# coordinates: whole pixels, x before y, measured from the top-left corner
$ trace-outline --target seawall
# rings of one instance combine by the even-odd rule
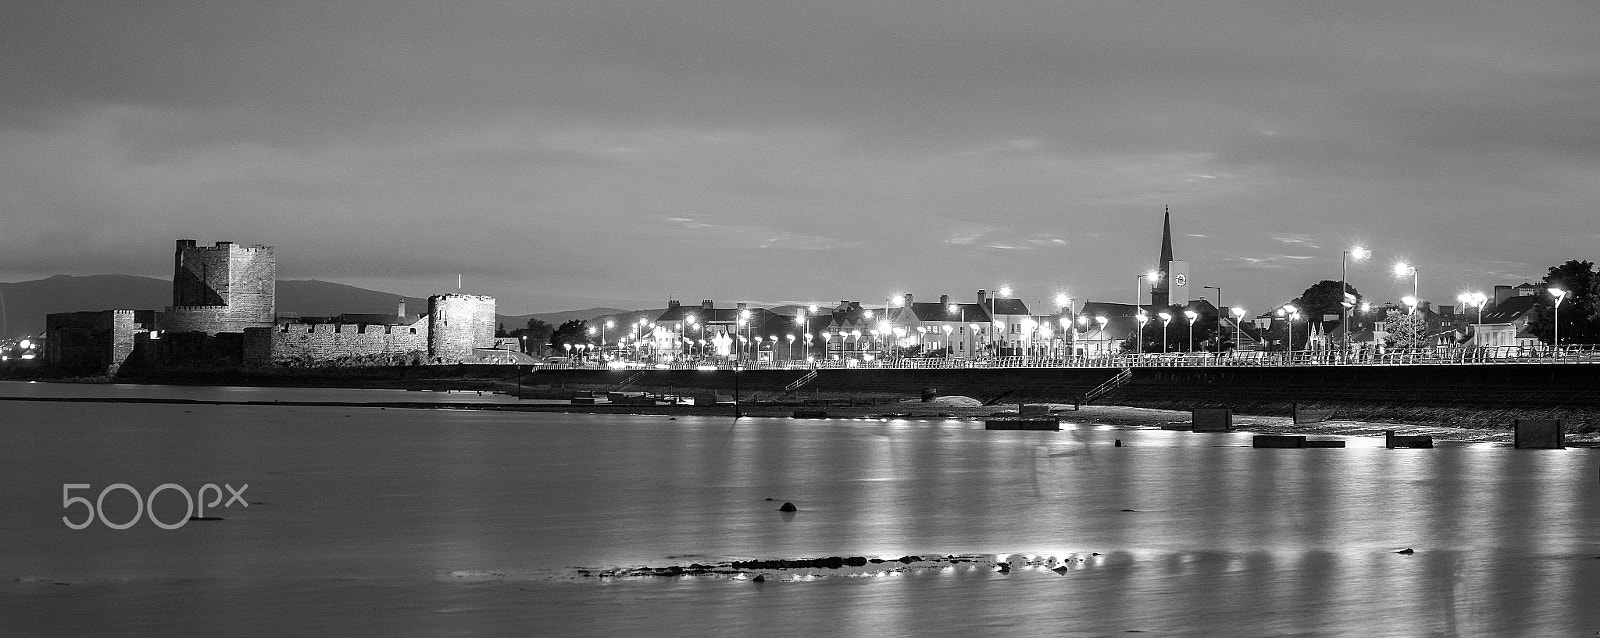
[[[1240,414],[1290,416],[1296,408],[1333,410],[1337,420],[1390,421],[1470,427],[1507,427],[1514,418],[1561,418],[1574,430],[1600,430],[1600,365],[1576,364],[1468,366],[1366,366],[1134,368],[1130,382],[1094,401],[1098,404],[1186,410],[1199,407],[1229,408]],[[530,396],[574,390],[625,390],[684,395],[707,391],[731,394],[736,382],[745,401],[804,401],[808,399],[850,397],[902,400],[918,398],[928,389],[941,396],[966,395],[986,404],[1047,403],[1071,404],[1120,371],[1106,368],[1013,368],[938,370],[881,369],[819,370],[817,377],[791,393],[784,388],[807,374],[805,370],[745,370],[736,375],[730,370],[558,370],[499,365],[448,365],[346,368],[237,370],[171,370],[130,380],[143,382],[296,386],[515,390],[520,386]]]

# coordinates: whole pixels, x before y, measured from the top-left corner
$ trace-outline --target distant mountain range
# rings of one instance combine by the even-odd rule
[[[0,336],[15,338],[43,333],[46,314],[89,310],[132,309],[161,310],[172,303],[172,284],[170,280],[126,275],[102,275],[76,276],[59,275],[39,280],[0,284],[0,307],[4,310],[0,323]],[[372,290],[336,283],[313,280],[279,280],[276,284],[277,312],[282,315],[327,316],[349,313],[394,314],[399,300],[404,299],[409,314],[426,312],[426,299]],[[662,311],[633,311],[609,308],[517,315],[498,315],[498,321],[509,331],[525,326],[531,317],[556,326],[570,319],[589,320],[611,318],[619,325],[632,325],[641,315],[653,321]]]

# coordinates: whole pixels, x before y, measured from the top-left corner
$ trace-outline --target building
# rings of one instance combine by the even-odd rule
[[[1495,286],[1497,303],[1491,308],[1481,313],[1481,321],[1473,325],[1475,345],[1489,347],[1534,347],[1540,345],[1540,340],[1528,331],[1527,326],[1540,299],[1532,293],[1511,295],[1501,300],[1500,293],[1502,288],[1511,288],[1507,286]]]
[[[278,318],[275,303],[276,271],[274,248],[267,246],[244,247],[226,241],[202,248],[193,240],[179,239],[174,254],[173,303],[162,311],[120,309],[48,314],[45,360],[54,373],[115,376],[129,366],[320,366],[525,362],[512,338],[495,338],[495,299],[485,296],[453,294],[431,296],[427,315],[408,316],[402,304],[395,315],[348,314],[325,318]]]
[[[223,240],[210,247],[197,246],[195,240],[181,239],[176,241],[172,305],[155,317],[156,329],[169,332],[198,332],[210,335],[221,333],[238,333],[249,327],[269,327],[275,322],[275,297],[276,267],[273,247],[260,245],[244,247]]]
[[[698,307],[685,307],[675,300],[668,300],[668,306],[656,320],[647,339],[659,362],[669,362],[680,358],[737,359],[744,361],[769,360],[786,354],[793,358],[805,348],[795,319],[763,308],[750,308],[742,302],[731,308],[717,308],[713,300],[703,300]]]
[[[981,303],[967,303],[951,302],[949,295],[940,295],[938,302],[917,302],[912,294],[906,294],[903,307],[895,309],[891,323],[902,347],[918,347],[918,356],[965,358],[973,357],[981,342],[979,336],[992,324],[987,308]]]

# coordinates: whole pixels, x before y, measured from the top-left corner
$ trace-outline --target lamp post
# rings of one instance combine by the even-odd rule
[[[603,363],[605,359],[606,333],[608,328],[614,327],[614,322],[612,319],[608,319],[603,322],[601,331],[600,352],[600,359]]]
[[[1136,317],[1137,328],[1139,337],[1138,349],[1135,353],[1142,358],[1142,331],[1144,326],[1150,319],[1150,317],[1141,311]]]
[[[1298,309],[1291,305],[1285,305],[1277,310],[1278,315],[1286,318],[1287,322],[1287,349],[1291,354],[1294,350],[1293,346],[1292,333],[1293,322],[1298,316]]]
[[[1142,329],[1144,324],[1148,319],[1142,307],[1142,287],[1141,283],[1147,279],[1150,280],[1153,287],[1155,281],[1159,280],[1161,276],[1160,271],[1153,270],[1147,273],[1139,275],[1136,279],[1136,292],[1134,308],[1136,312],[1137,320],[1139,327],[1137,338],[1137,353],[1141,355],[1143,351],[1143,334]]]
[[[1217,328],[1215,337],[1216,343],[1216,353],[1220,355],[1221,349],[1221,342],[1220,338],[1221,332],[1222,302],[1222,288],[1217,286],[1203,286],[1204,289],[1212,289],[1217,291],[1217,301],[1215,307],[1217,314]]]
[[[1188,348],[1188,352],[1193,352],[1193,336],[1194,320],[1198,317],[1198,313],[1193,310],[1185,310],[1184,314],[1188,320],[1188,335],[1189,339]]]
[[[1559,308],[1568,292],[1561,288],[1552,286],[1547,289],[1555,299],[1553,327],[1553,346],[1557,354],[1559,353]]]
[[[1172,314],[1165,312],[1161,312],[1157,315],[1162,319],[1163,327],[1162,336],[1163,334],[1162,353],[1168,353],[1168,342],[1167,329],[1172,319]]]
[[[1234,316],[1236,331],[1235,350],[1237,351],[1242,342],[1242,317],[1247,313],[1246,309],[1241,307],[1230,310]]]
[[[995,315],[995,299],[999,297],[1008,297],[1012,294],[1012,290],[1009,286],[1003,285],[996,290],[996,294],[989,297],[990,341],[994,346],[996,358],[1000,355],[1000,343],[1005,334],[1005,324],[997,319]]]
[[[1478,320],[1473,329],[1473,334],[1475,345],[1482,345],[1477,343],[1477,331],[1481,329],[1483,309],[1488,297],[1482,292],[1465,292],[1458,295],[1457,300],[1465,306],[1476,306]]]
[[[1413,279],[1413,298],[1420,298],[1418,290],[1418,269],[1401,261],[1394,266],[1393,272],[1396,277],[1404,277],[1410,275]]]
[[[1349,350],[1349,341],[1348,310],[1354,305],[1354,298],[1347,293],[1347,260],[1361,261],[1370,256],[1370,251],[1360,246],[1355,246],[1348,250],[1341,251],[1341,277],[1340,300],[1340,328],[1342,335],[1341,356]]]

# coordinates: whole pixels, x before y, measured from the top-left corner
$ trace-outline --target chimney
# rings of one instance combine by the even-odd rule
[[[679,302],[674,299],[669,299],[668,304],[668,309],[673,309],[679,307]]]
[[[985,289],[979,289],[977,292],[977,300],[980,305],[985,304],[987,300],[987,294]]]
[[[403,319],[406,317],[406,308],[405,299],[401,298],[397,304],[397,315]]]
[[[949,305],[949,296],[946,294],[941,294],[939,301],[940,305],[945,306]]]
[[[913,303],[913,293],[906,293],[904,296],[904,305],[908,307]]]
[[[714,304],[712,300],[703,300],[701,305],[701,309],[705,311],[709,311],[714,308]]]

